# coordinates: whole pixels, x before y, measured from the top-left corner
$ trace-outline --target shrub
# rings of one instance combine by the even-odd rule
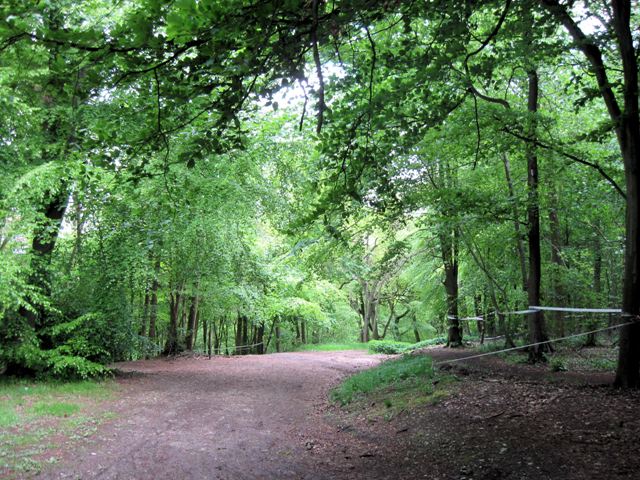
[[[447,343],[447,337],[441,336],[439,337],[435,337],[431,339],[421,341],[416,343],[411,346],[411,350],[414,350],[431,346],[439,345],[443,345]]]
[[[85,379],[103,377],[111,371],[100,363],[108,360],[108,356],[102,348],[97,345],[98,339],[97,335],[88,335],[86,329],[90,329],[91,322],[94,318],[88,315],[69,322],[65,322],[45,330],[47,336],[51,339],[55,339],[60,346],[53,349],[42,349],[40,340],[33,329],[19,318],[6,319],[4,324],[0,330],[0,365],[11,368],[9,373],[25,374],[67,380]]]
[[[549,363],[551,371],[556,372],[566,371],[568,370],[566,365],[563,359],[559,357],[553,357]]]
[[[405,342],[399,342],[379,340],[373,340],[368,343],[368,348],[370,353],[393,354],[398,354],[406,352],[408,348],[412,347],[412,344]]]

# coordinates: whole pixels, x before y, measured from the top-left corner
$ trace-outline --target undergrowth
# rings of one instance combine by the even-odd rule
[[[423,348],[439,345],[445,345],[447,342],[447,338],[443,336],[440,336],[414,343],[383,340],[373,340],[368,343],[370,352],[374,353],[393,354],[410,353]],[[475,342],[479,341],[479,338],[475,336],[464,337],[464,342]]]
[[[294,350],[299,351],[329,351],[352,350],[365,350],[369,347],[366,343],[356,342],[352,342],[350,343],[338,343],[316,344],[306,344],[300,345]]]

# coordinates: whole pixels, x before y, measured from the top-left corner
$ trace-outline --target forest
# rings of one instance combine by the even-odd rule
[[[0,261],[0,367],[5,374],[81,378],[101,377],[112,362],[191,352],[234,355],[289,351],[313,344],[387,340],[463,346],[467,339],[503,338],[505,347],[527,344],[529,362],[543,362],[554,346],[546,340],[609,328],[617,354],[616,386],[640,387],[640,208],[640,118],[638,108],[639,15],[636,2],[620,0],[480,0],[476,1],[208,0],[46,0],[30,2],[8,0],[0,5]],[[534,309],[530,306],[610,309],[614,312],[583,315]]]

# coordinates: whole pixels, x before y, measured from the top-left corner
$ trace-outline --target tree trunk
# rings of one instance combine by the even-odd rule
[[[263,323],[260,323],[257,327],[256,334],[256,338],[254,343],[256,343],[255,350],[256,354],[264,354],[264,343],[263,345],[264,337],[264,332],[265,328]]]
[[[474,308],[476,317],[483,318],[477,322],[477,326],[478,334],[480,337],[480,345],[484,344],[485,328],[487,317],[482,315],[482,297],[479,295],[474,295]]]
[[[634,322],[621,328],[615,385],[624,388],[640,388],[640,294],[640,213],[640,118],[638,102],[638,64],[631,31],[631,3],[627,0],[614,0],[610,2],[613,14],[611,24],[615,32],[612,36],[617,42],[620,63],[623,71],[622,108],[609,79],[601,48],[589,37],[588,38],[571,16],[566,6],[559,4],[557,0],[541,0],[541,2],[572,37],[576,46],[587,58],[613,125],[616,127],[616,135],[624,165],[626,193],[624,284],[622,298],[623,321]]]
[[[199,298],[195,295],[190,297],[190,303],[188,315],[186,334],[186,349],[190,351],[193,350],[194,342],[194,336],[196,329],[196,322],[198,307]]]
[[[458,233],[456,229],[439,234],[439,237],[445,273],[444,285],[446,293],[447,301],[448,337],[447,342],[447,347],[458,347],[462,345],[462,331],[458,315],[458,261],[457,257],[458,245]]]
[[[173,355],[179,353],[178,329],[178,325],[180,314],[179,310],[182,298],[179,288],[174,292],[169,293],[170,320],[165,347],[163,353],[165,355]]]
[[[370,338],[374,340],[379,340],[380,338],[378,330],[378,292],[376,286],[367,285],[366,296],[364,296],[365,306],[366,304],[365,311],[367,315],[367,319],[366,323],[371,332],[369,339]]]
[[[306,344],[306,321],[305,319],[301,319],[300,322],[301,340],[302,344]]]
[[[638,66],[630,26],[630,8],[631,2],[622,0],[612,0],[614,15],[613,23],[617,35],[624,74],[624,109],[619,120],[618,137],[624,162],[626,186],[626,225],[625,264],[622,309],[624,313],[623,320],[627,322],[633,320],[633,324],[621,328],[618,363],[615,384],[622,387],[640,387],[640,236],[640,121],[638,102]]]
[[[220,329],[216,325],[216,319],[211,320],[211,324],[209,328],[213,331],[213,348],[214,354],[218,355],[222,353],[221,346],[222,338],[224,329],[223,324],[225,321],[224,317],[220,322]]]
[[[279,322],[277,322],[275,328],[275,340],[276,352],[280,353],[281,351],[281,334]]]
[[[67,192],[65,187],[59,193],[52,193],[43,209],[45,221],[34,233],[31,249],[33,254],[31,260],[31,272],[28,283],[46,296],[50,295],[49,267],[51,262],[51,254],[54,250],[67,204]],[[32,308],[19,307],[19,313],[33,329],[44,323],[45,312],[43,307],[29,299]]]
[[[206,319],[203,319],[202,324],[202,328],[203,334],[202,339],[203,337],[203,345],[205,352],[206,350],[207,344],[206,346],[207,338],[207,323],[208,323]]]
[[[198,333],[200,320],[200,309],[198,308],[197,310],[194,328],[193,329],[193,347],[196,348],[197,344]]]
[[[241,337],[241,344],[240,352],[243,356],[248,353],[249,337],[248,339],[249,325],[248,318],[245,316],[243,316],[242,330]]]
[[[361,301],[362,318],[363,322],[362,323],[361,340],[364,344],[370,340],[370,315],[369,310],[370,306],[369,301],[369,287],[368,282],[362,282]]]
[[[528,226],[529,264],[528,281],[528,301],[531,306],[540,305],[541,261],[538,180],[538,161],[535,143],[530,141],[526,146],[526,153],[528,168],[528,202],[527,206]],[[528,75],[529,86],[528,99],[528,111],[531,116],[528,127],[528,137],[535,141],[536,137],[536,123],[535,115],[538,110],[538,76],[536,70],[529,70]],[[529,339],[532,344],[548,340],[545,327],[543,312],[529,313]],[[544,352],[549,351],[549,344],[542,344],[529,347],[529,361],[534,362],[545,360]]]
[[[413,317],[413,322],[412,322],[414,337],[416,343],[417,343],[421,341],[421,339],[418,328],[417,329],[417,324],[415,314]]]
[[[208,330],[208,338],[205,339],[207,344],[207,350],[209,359],[211,359],[212,353],[212,332],[213,328],[210,326]],[[213,322],[215,323],[215,319]]]
[[[239,354],[241,351],[240,347],[243,343],[242,344],[242,339],[243,321],[244,321],[243,317],[239,314],[238,314],[236,323],[235,334],[235,353]]]

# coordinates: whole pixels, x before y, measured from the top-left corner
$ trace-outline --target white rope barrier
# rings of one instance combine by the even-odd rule
[[[464,317],[459,317],[451,315],[447,315],[448,320],[471,321],[485,321],[487,317],[495,314],[502,315],[526,315],[543,311],[563,312],[570,313],[576,313],[580,314],[585,313],[610,314],[620,314],[625,317],[632,317],[635,315],[623,313],[621,309],[609,308],[602,309],[592,308],[557,307],[549,306],[529,306],[528,309],[522,310],[504,312],[492,311],[480,316]]]
[[[497,312],[498,314],[505,315],[509,315],[526,314],[537,313],[535,312],[539,311],[532,308],[527,309],[515,311],[503,312]]]
[[[572,338],[589,335],[630,325],[638,322],[635,321],[625,323],[611,326],[585,332],[583,332],[545,341],[533,343],[526,345],[508,348],[496,351],[479,354],[453,359],[436,362],[433,365],[442,365],[488,356],[495,355],[507,352],[526,349],[535,346],[566,340]]]
[[[584,313],[622,313],[622,309],[607,309],[585,308],[556,307],[536,306],[530,306],[529,308],[535,311],[550,311],[561,312]]]
[[[246,348],[250,348],[256,346],[263,345],[264,343],[265,342],[262,342],[258,343],[250,345],[241,345],[233,347],[231,347],[225,346],[224,349],[227,350],[237,350]],[[219,350],[222,350],[222,347],[219,347]]]
[[[461,318],[452,315],[448,315],[447,318],[450,320],[456,320],[456,319],[460,321],[484,321],[484,316],[467,317]]]

